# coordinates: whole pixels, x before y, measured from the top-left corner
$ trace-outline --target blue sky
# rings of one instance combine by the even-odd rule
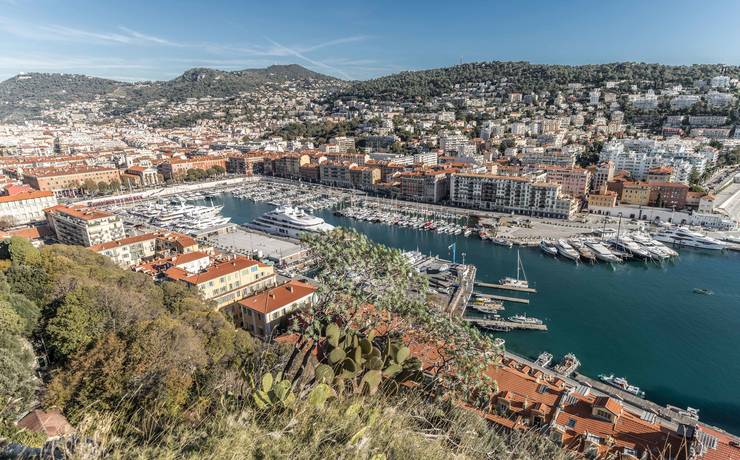
[[[218,1],[0,0],[0,80],[24,71],[81,73],[129,81],[174,78],[188,68],[203,66],[231,70],[266,66],[277,63],[298,63],[314,70],[347,79],[363,79],[405,70],[441,67],[469,61],[498,60],[526,60],[531,62],[573,64],[627,61],[659,62],[668,64],[713,63],[740,64],[740,3],[736,0],[715,0],[704,4],[686,0],[598,0],[418,1],[414,0],[376,1]]]

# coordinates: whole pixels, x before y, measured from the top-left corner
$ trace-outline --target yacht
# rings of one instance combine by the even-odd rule
[[[559,373],[567,377],[569,376],[579,368],[581,364],[575,355],[571,353],[567,353],[563,358],[554,368],[555,372]]]
[[[517,271],[516,278],[506,277],[499,280],[499,285],[515,288],[528,288],[528,282],[526,278],[526,274],[520,257],[519,251],[517,251]]]
[[[654,239],[661,242],[670,243],[679,246],[683,246],[714,250],[723,250],[728,244],[714,238],[708,237],[698,232],[689,229],[685,227],[676,227],[663,230],[653,235]]]
[[[546,254],[555,257],[558,255],[558,251],[556,246],[552,243],[549,242],[545,240],[542,240],[539,245],[540,249]]]
[[[595,255],[591,249],[586,246],[583,241],[576,239],[572,239],[568,241],[571,245],[580,255],[581,259],[594,263],[596,259]]]
[[[663,259],[678,256],[678,252],[666,246],[662,243],[652,238],[648,235],[643,233],[635,233],[630,236],[634,241],[643,246],[647,250]]]
[[[544,323],[542,321],[536,318],[526,316],[526,314],[520,315],[514,315],[507,318],[511,322],[525,324],[540,325]]]
[[[642,259],[653,259],[654,255],[642,247],[630,238],[628,237],[618,237],[620,238],[615,238],[608,241],[611,245],[619,250],[624,252],[635,256]]]
[[[623,260],[617,256],[608,249],[605,245],[600,242],[596,241],[588,241],[588,239],[585,243],[594,253],[595,257],[599,260],[610,263],[618,263]]]
[[[559,254],[571,260],[578,261],[580,257],[578,252],[564,239],[559,239],[556,245]]]
[[[246,225],[257,230],[277,235],[295,238],[299,238],[301,234],[307,232],[314,233],[332,231],[334,227],[318,217],[306,213],[299,209],[288,207],[279,207],[274,210],[268,212]]]
[[[646,392],[641,391],[639,387],[632,385],[624,378],[616,377],[613,374],[607,375],[602,374],[598,376],[600,380],[612,386],[641,398],[644,398]]]
[[[547,351],[543,351],[538,357],[535,362],[535,364],[540,366],[542,367],[546,367],[550,365],[553,359],[553,355]]]

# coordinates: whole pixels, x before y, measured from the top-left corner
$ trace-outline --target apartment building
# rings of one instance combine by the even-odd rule
[[[45,220],[45,215],[44,210],[57,205],[57,199],[54,193],[50,191],[31,191],[29,192],[22,192],[7,196],[0,196],[0,221],[12,226],[15,225],[25,225],[33,222]]]
[[[170,180],[182,178],[190,169],[197,169],[206,170],[215,166],[219,166],[226,169],[227,163],[226,157],[216,156],[201,157],[186,159],[174,159],[168,160],[158,165],[158,171],[166,180]]]
[[[352,186],[354,188],[362,190],[370,190],[380,181],[381,175],[380,169],[376,167],[364,166],[351,166],[349,169]]]
[[[296,179],[300,178],[300,167],[310,164],[310,156],[306,154],[289,154],[287,155],[283,155],[271,161],[272,172],[275,176]]]
[[[91,181],[96,184],[102,182],[109,184],[115,181],[120,181],[120,173],[116,168],[100,167],[77,166],[78,167],[58,168],[40,168],[28,170],[23,173],[23,182],[37,190],[54,192],[58,196],[74,196],[80,192],[82,186],[87,182]]]
[[[123,268],[129,268],[140,263],[144,260],[154,257],[156,253],[157,233],[146,233],[148,234],[137,235],[94,245],[89,248],[100,254],[108,257],[115,263]]]
[[[350,168],[357,165],[353,163],[340,163],[325,161],[319,164],[319,176],[321,184],[332,186],[350,188],[353,186],[352,178],[350,172]]]
[[[124,238],[125,234],[123,223],[120,217],[111,213],[91,208],[75,208],[62,205],[57,205],[45,210],[46,217],[50,227],[55,234],[58,242],[66,244],[80,245],[88,247]]]
[[[286,283],[248,297],[240,301],[230,309],[230,313],[236,324],[258,337],[266,339],[271,337],[276,329],[287,326],[288,317],[293,312],[311,305],[315,300],[316,287],[298,280],[291,280]]]
[[[540,148],[527,148],[522,153],[519,158],[523,164],[532,166],[537,165],[544,165],[570,167],[572,168],[575,165],[576,155],[575,151],[571,149],[564,149],[550,148],[546,149]]]
[[[606,185],[606,183],[613,180],[615,171],[615,164],[611,161],[603,161],[591,167],[592,175],[591,191],[600,190]]]
[[[650,201],[651,188],[648,184],[641,182],[628,182],[623,185],[622,190],[620,203],[625,204],[648,206]]]
[[[437,171],[414,171],[401,173],[398,177],[400,181],[400,189],[401,197],[407,200],[432,203],[438,203],[449,196],[450,182],[449,174],[457,171],[457,169]]]
[[[136,165],[128,168],[122,175],[122,182],[125,182],[127,178],[134,184],[138,186],[152,186],[161,183],[161,177],[156,168]]]
[[[617,193],[612,191],[604,190],[597,193],[592,193],[588,195],[588,208],[600,207],[609,208],[617,206]]]
[[[590,170],[581,168],[574,168],[554,166],[543,166],[539,168],[545,172],[547,181],[561,185],[563,193],[576,197],[585,197],[588,193],[590,189],[592,181],[592,174]]]
[[[489,174],[464,173],[466,174],[451,174],[450,200],[454,205],[491,211],[511,213],[550,218],[571,219],[578,210],[577,200],[563,195],[559,184],[536,181],[530,177],[501,176]]]
[[[212,301],[218,309],[238,301],[254,293],[275,285],[276,277],[273,267],[243,256],[237,256],[229,259],[215,261],[206,269],[198,273],[192,274],[181,268],[172,266],[163,273],[165,277],[174,281],[180,281],[197,289],[204,299]]]

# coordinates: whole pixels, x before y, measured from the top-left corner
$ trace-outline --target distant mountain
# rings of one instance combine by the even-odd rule
[[[260,84],[290,81],[301,81],[340,82],[336,78],[315,72],[296,64],[289,65],[275,65],[262,69],[248,69],[236,71],[224,71],[205,68],[196,68],[188,70],[178,77],[169,81],[159,82],[132,91],[146,98],[163,98],[169,100],[181,100],[193,97],[228,97],[257,88]]]
[[[126,84],[113,80],[74,74],[30,73],[24,73],[11,78],[0,83],[0,102],[16,103],[20,101],[31,102],[48,100],[52,101],[87,100],[91,99],[98,95],[107,94]]]
[[[48,103],[57,104],[92,100],[97,96],[110,95],[125,96],[124,100],[133,107],[157,98],[176,101],[194,97],[230,97],[242,92],[252,90],[263,84],[290,81],[323,82],[342,82],[336,78],[315,72],[296,64],[275,65],[262,69],[248,69],[236,71],[224,71],[205,68],[193,68],[173,80],[136,83],[127,83],[101,78],[70,74],[26,73],[18,75],[0,83],[0,119],[13,115],[17,117],[37,115],[41,106]]]

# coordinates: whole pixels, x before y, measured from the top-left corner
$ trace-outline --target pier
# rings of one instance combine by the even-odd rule
[[[506,301],[518,303],[529,304],[529,299],[525,299],[516,297],[511,297],[478,293],[480,292],[475,292],[475,295],[482,297],[500,301]]]
[[[536,289],[533,288],[523,287],[504,285],[499,284],[476,281],[475,284],[476,286],[495,289],[524,292],[529,293],[537,293]]]
[[[469,322],[478,326],[488,328],[487,327],[504,330],[528,330],[547,331],[548,329],[545,324],[534,324],[522,323],[504,320],[491,320],[475,318],[464,318]]]

